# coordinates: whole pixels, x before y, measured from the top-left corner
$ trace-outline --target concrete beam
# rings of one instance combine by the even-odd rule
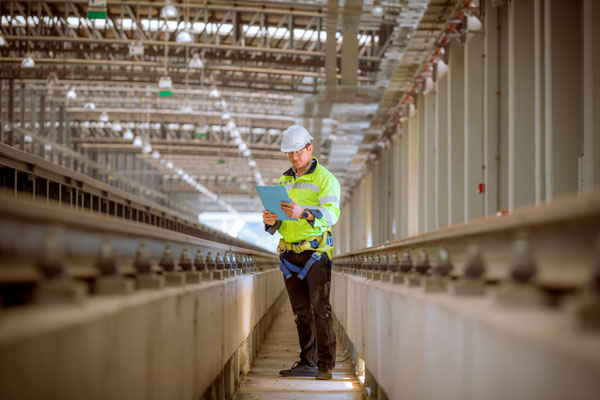
[[[500,90],[501,77],[500,52],[501,28],[498,9],[492,6],[489,2],[485,2],[485,8],[486,16],[484,22],[485,26],[484,39],[484,80],[483,85],[484,95],[484,163],[485,167],[484,172],[485,191],[484,196],[484,215],[495,214],[500,208],[500,196],[504,189],[500,184],[500,121],[500,98],[507,95]]]
[[[544,6],[545,80],[545,105],[546,201],[549,202],[558,196],[574,193],[580,190],[580,171],[579,159],[582,149],[583,141],[581,72],[582,68],[582,47],[581,43],[582,11],[580,2],[564,2],[560,0],[545,0]]]
[[[435,203],[435,230],[448,226],[448,182],[447,178],[448,158],[448,153],[449,123],[450,119],[449,114],[450,109],[448,88],[449,84],[448,75],[438,78],[436,91],[437,105],[435,139],[435,192],[436,196]]]
[[[508,206],[511,211],[517,207],[535,203],[536,178],[535,173],[536,156],[535,139],[536,108],[535,101],[535,65],[534,0],[510,2],[509,8],[508,23],[509,51],[508,56],[509,88],[508,92],[509,100],[509,121],[508,140],[509,144],[508,161]]]
[[[435,178],[436,148],[437,126],[436,122],[437,108],[437,93],[432,92],[422,96],[425,109],[421,110],[424,114],[423,119],[424,125],[421,131],[423,144],[423,164],[424,169],[423,174],[423,210],[424,214],[423,219],[423,232],[429,232],[435,230],[435,216],[436,194]]]
[[[483,33],[469,33],[465,43],[464,58],[464,183],[464,222],[483,217],[484,203],[483,193],[478,193],[478,186],[484,182],[483,159],[483,54]]]
[[[448,87],[450,110],[450,125],[448,141],[448,219],[449,217],[448,225],[464,222],[464,130],[465,126],[464,119],[464,47],[460,42],[452,41],[449,46],[449,89]]]
[[[589,0],[583,0],[583,102],[584,122],[583,181],[583,190],[589,192],[600,186],[600,140],[598,133],[600,129],[600,114],[598,110],[600,105],[600,26],[596,22],[600,17],[600,5],[597,1]]]

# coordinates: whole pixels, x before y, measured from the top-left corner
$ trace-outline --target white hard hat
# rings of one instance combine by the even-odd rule
[[[297,125],[292,125],[284,131],[281,144],[281,152],[290,152],[299,150],[305,147],[313,138],[309,133],[303,126]]]

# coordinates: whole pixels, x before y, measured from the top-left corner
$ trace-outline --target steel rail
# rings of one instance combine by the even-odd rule
[[[440,262],[440,250],[445,249],[448,253],[454,269],[451,275],[454,279],[462,277],[468,265],[472,249],[477,249],[487,267],[485,278],[489,283],[498,283],[510,277],[519,260],[515,247],[516,243],[526,244],[529,249],[528,256],[535,271],[534,282],[544,288],[552,290],[576,290],[588,284],[596,259],[596,248],[600,235],[600,191],[588,195],[570,196],[556,200],[550,205],[525,207],[500,217],[490,217],[424,234],[344,253],[336,257],[341,268],[356,269],[357,265],[363,264],[359,269],[379,271],[398,272],[397,268],[389,270],[387,264],[380,268],[380,261],[375,257],[396,255],[398,260],[410,253],[413,262],[424,253],[428,256],[429,274]]]
[[[126,208],[130,214],[129,219],[139,220],[149,218],[148,226],[154,222],[174,230],[194,232],[195,236],[201,235],[207,237],[211,237],[222,242],[244,244],[243,242],[230,236],[201,224],[176,210],[176,203],[169,199],[165,206],[148,200],[144,197],[138,197],[123,190],[92,178],[73,170],[21,151],[5,144],[0,144],[0,154],[6,158],[0,157],[0,165],[15,169],[15,175],[19,170],[23,173],[75,189],[92,196],[96,196],[98,200],[107,203],[106,210],[98,209],[99,213],[109,213],[109,206],[112,202],[114,206],[113,214],[119,216],[119,221],[125,221],[127,217]],[[80,209],[85,208],[84,204],[78,204],[76,199],[75,208]],[[178,205],[188,212],[192,210],[182,205]],[[15,186],[14,195],[18,194]],[[65,207],[73,207],[70,203]],[[142,216],[137,215],[141,210]],[[92,203],[89,208],[94,208]],[[50,201],[47,197],[44,201]]]
[[[45,243],[50,235],[54,235],[58,243],[53,252],[59,254],[69,276],[82,279],[93,279],[101,276],[101,271],[96,267],[102,243],[108,240],[111,244],[121,274],[131,275],[136,274],[133,262],[137,250],[143,241],[148,251],[148,256],[152,263],[152,272],[162,272],[159,262],[168,244],[176,261],[184,249],[188,249],[191,258],[199,250],[205,257],[210,251],[214,257],[218,254],[232,254],[257,257],[261,260],[276,261],[276,256],[266,251],[220,243],[153,226],[87,211],[77,211],[51,204],[41,204],[19,196],[9,196],[0,193],[0,252],[5,255],[0,262],[0,285],[33,282],[39,282],[45,278],[36,266],[44,256]]]

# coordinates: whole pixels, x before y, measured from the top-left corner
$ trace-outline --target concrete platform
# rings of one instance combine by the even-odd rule
[[[278,375],[279,370],[290,367],[293,362],[298,360],[299,348],[294,318],[288,300],[281,310],[273,323],[271,330],[266,335],[259,353],[250,372],[247,376],[234,397],[235,400],[275,399],[282,400],[289,399],[300,400],[304,399],[353,400],[363,399],[363,393],[359,381],[354,372],[354,368],[349,355],[341,345],[339,338],[336,361],[336,366],[333,372],[333,379],[329,381],[318,381],[313,378],[283,378]]]

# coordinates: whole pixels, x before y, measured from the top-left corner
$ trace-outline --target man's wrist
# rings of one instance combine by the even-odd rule
[[[302,214],[301,217],[301,218],[306,220],[309,221],[314,219],[314,217],[311,212],[307,209],[304,209]]]

